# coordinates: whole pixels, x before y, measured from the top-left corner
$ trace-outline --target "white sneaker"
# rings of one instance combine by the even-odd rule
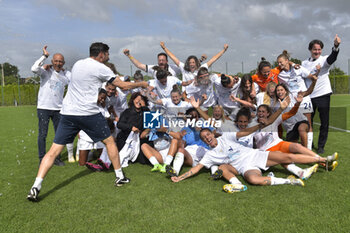
[[[72,155],[68,155],[68,162],[70,163],[74,163],[75,161],[74,156]]]
[[[291,184],[292,185],[296,185],[304,187],[305,186],[304,182],[300,179],[297,179],[295,176],[291,175],[286,178],[289,179]]]
[[[228,193],[232,193],[245,191],[247,190],[247,186],[242,184],[226,184],[223,186],[223,190]]]
[[[302,180],[306,180],[310,178],[313,173],[316,173],[319,165],[320,164],[316,164],[311,167],[304,169],[303,170],[302,175],[300,177]]]

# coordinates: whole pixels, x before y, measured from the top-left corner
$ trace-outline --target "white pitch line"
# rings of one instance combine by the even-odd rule
[[[350,130],[348,130],[344,129],[331,126],[329,126],[329,128],[344,132],[350,133]],[[320,123],[314,122],[314,124],[318,125],[322,125]]]

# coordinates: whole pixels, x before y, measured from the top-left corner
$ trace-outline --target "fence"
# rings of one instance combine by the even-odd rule
[[[39,85],[33,84],[24,84],[20,85],[14,84],[5,85],[2,90],[0,106],[6,106],[29,105],[37,105],[37,98],[39,87]],[[330,75],[330,80],[332,88],[334,94],[350,94],[350,77],[346,75]]]

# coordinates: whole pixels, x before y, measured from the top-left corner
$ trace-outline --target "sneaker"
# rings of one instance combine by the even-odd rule
[[[214,180],[218,180],[222,178],[223,172],[221,169],[216,170],[213,174],[211,174],[210,178]]]
[[[130,183],[130,179],[126,177],[125,177],[122,179],[118,177],[116,177],[116,179],[114,183],[115,186],[119,187],[123,185],[124,184]]]
[[[267,177],[275,177],[275,175],[272,171],[268,173]]]
[[[242,184],[226,184],[223,186],[223,190],[228,193],[232,193],[245,191],[247,190],[247,186]]]
[[[85,164],[86,167],[92,171],[97,172],[99,172],[103,170],[103,167],[101,165],[95,164],[88,162]]]
[[[160,170],[161,173],[166,173],[166,166],[168,165],[164,164],[162,165],[160,166],[162,166]]]
[[[290,180],[290,184],[292,185],[296,185],[304,187],[305,185],[303,181],[301,179],[297,179],[295,176],[291,175],[286,178]]]
[[[334,171],[334,170],[338,165],[338,161],[337,163],[338,158],[339,157],[337,152],[333,153],[335,154],[326,157],[326,161],[327,160],[325,164],[326,166],[326,170],[329,171],[329,170]],[[334,163],[335,161],[336,163]]]
[[[38,195],[40,191],[40,189],[39,191],[36,187],[32,187],[27,196],[27,199],[30,201],[37,202],[38,200]]]
[[[161,170],[162,166],[161,164],[155,164],[151,170],[151,172],[156,172]]]
[[[97,159],[97,164],[101,165],[103,168],[103,170],[109,170],[110,169],[110,165],[106,163],[104,163],[101,159]]]
[[[65,166],[65,164],[61,159],[57,157],[54,162],[54,165],[59,166]]]
[[[166,170],[166,173],[171,177],[177,176],[177,174],[175,170],[169,165],[167,165],[165,166]]]
[[[70,163],[74,163],[75,161],[74,156],[72,155],[70,156],[68,156],[68,162]]]
[[[306,180],[310,178],[313,173],[316,173],[319,165],[320,164],[316,164],[311,167],[304,169],[303,170],[302,175],[300,177],[302,180]]]

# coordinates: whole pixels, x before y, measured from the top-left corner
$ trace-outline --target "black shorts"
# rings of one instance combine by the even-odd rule
[[[85,116],[61,115],[58,127],[55,134],[54,143],[58,144],[63,145],[73,142],[78,132],[82,130],[95,142],[101,141],[109,137],[111,134],[109,127],[106,120],[101,113],[89,116]]]
[[[299,133],[298,129],[299,125],[304,123],[308,125],[309,127],[309,122],[306,120],[302,120],[304,121],[297,122],[294,126],[292,130],[287,133],[286,137],[286,141],[295,141],[299,139]]]

